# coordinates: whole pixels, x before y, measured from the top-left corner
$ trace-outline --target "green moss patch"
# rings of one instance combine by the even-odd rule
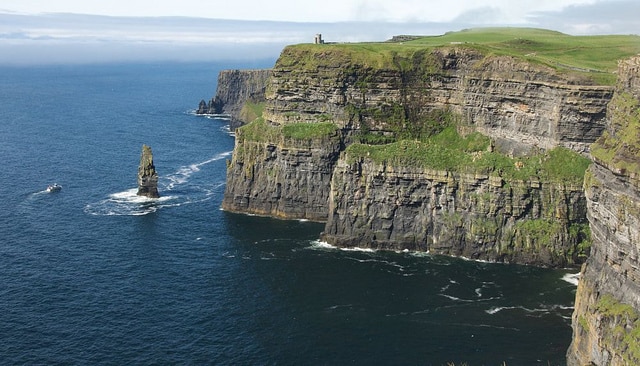
[[[506,180],[526,180],[533,179],[570,184],[581,185],[587,168],[591,161],[568,149],[559,147],[547,152],[525,157],[513,158],[495,151],[487,151],[491,141],[488,137],[478,133],[474,133],[464,137],[458,134],[455,127],[448,127],[442,132],[423,141],[417,140],[405,140],[383,145],[371,145],[359,143],[351,145],[346,149],[347,159],[351,162],[361,159],[367,159],[377,163],[460,172],[477,173],[500,176]]]
[[[592,145],[591,150],[593,157],[624,174],[640,174],[640,101],[632,95],[628,93],[616,93],[609,105],[609,110],[611,115],[612,127],[612,131],[607,131]]]
[[[246,125],[241,127],[236,130],[236,139],[239,141],[246,141],[244,140],[259,142],[277,142],[281,133],[281,128],[277,126],[273,126],[268,123],[262,118],[259,118]]]
[[[298,140],[315,139],[321,138],[333,135],[339,128],[333,123],[325,122],[323,123],[303,123],[287,124],[282,127],[282,132],[284,137]]]
[[[630,365],[640,363],[640,314],[630,305],[621,303],[610,294],[605,294],[600,298],[596,304],[596,310],[610,326],[606,328],[607,333],[604,334],[605,342],[613,349],[619,352],[621,357]]]
[[[293,123],[282,126],[275,126],[268,123],[263,118],[259,118],[248,124],[239,128],[236,133],[236,138],[240,141],[266,142],[277,143],[282,137],[300,140],[318,139],[334,135],[338,129],[336,125],[328,122],[322,123]]]
[[[240,113],[240,119],[244,121],[253,121],[258,118],[262,117],[263,112],[264,110],[265,104],[264,102],[258,103],[250,101],[246,101]]]

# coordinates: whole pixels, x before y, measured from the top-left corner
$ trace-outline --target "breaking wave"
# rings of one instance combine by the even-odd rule
[[[162,208],[173,207],[178,207],[183,205],[207,201],[213,197],[225,183],[223,181],[205,185],[190,184],[191,177],[201,170],[203,166],[230,156],[231,151],[226,151],[204,161],[180,167],[174,173],[159,177],[159,190],[161,194],[161,198],[150,198],[137,195],[137,187],[110,194],[104,199],[94,203],[87,204],[84,209],[85,213],[96,216],[135,216],[146,215],[157,211]]]

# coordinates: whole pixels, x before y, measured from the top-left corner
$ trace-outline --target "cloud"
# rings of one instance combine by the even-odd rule
[[[598,2],[593,4],[581,5],[573,5],[565,8],[560,11],[547,11],[537,12],[530,15],[529,20],[538,26],[544,28],[552,28],[566,33],[578,35],[601,34],[640,34],[640,19],[637,14],[640,14],[640,3],[636,0],[613,0],[615,1]]]
[[[316,33],[322,33],[327,41],[353,42],[386,40],[397,34],[439,34],[448,30],[423,24],[365,23],[352,22],[338,23],[310,23],[238,21],[177,17],[143,18],[96,16],[69,14],[30,15],[0,14],[0,63],[102,62],[121,60],[210,60],[259,57],[275,59],[286,45],[311,42]]]
[[[464,0],[449,0],[451,9],[462,9],[452,19],[445,21],[371,21],[367,19],[391,17],[407,13],[407,9],[398,9],[396,15],[391,14],[388,6],[392,2],[375,0],[359,3],[355,10],[363,21],[329,23],[311,22],[240,21],[200,18],[172,17],[119,17],[71,14],[51,14],[33,15],[0,13],[0,63],[85,62],[97,62],[125,60],[209,60],[247,58],[269,58],[275,60],[286,45],[311,42],[315,33],[322,33],[327,42],[346,42],[381,41],[400,34],[437,35],[466,28],[489,26],[524,26],[550,29],[572,34],[632,34],[640,31],[640,3],[636,0],[620,0],[600,1],[588,4],[561,6],[571,0],[556,0],[556,6],[545,0],[523,0],[520,4],[526,5],[539,1],[538,12],[518,11],[510,0],[494,0],[495,6],[484,5],[478,0],[478,6],[469,8]],[[413,17],[417,19],[423,16],[424,9],[429,6],[434,14],[440,14],[442,3],[429,5],[417,0],[404,0],[402,4],[411,7]],[[504,6],[503,2],[509,2],[510,6]]]

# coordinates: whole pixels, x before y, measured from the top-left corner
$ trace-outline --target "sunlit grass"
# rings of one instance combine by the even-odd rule
[[[562,73],[576,74],[587,77],[596,83],[610,85],[614,83],[618,60],[640,53],[640,37],[635,35],[573,36],[553,31],[530,28],[480,28],[456,32],[452,32],[439,36],[427,36],[400,43],[385,42],[371,43],[352,43],[319,45],[303,44],[286,47],[277,63],[280,67],[295,66],[301,69],[314,68],[320,65],[342,67],[357,65],[376,69],[385,68],[395,69],[404,67],[400,59],[411,59],[417,52],[438,47],[461,47],[475,50],[487,56],[494,55],[511,56],[552,67]]]

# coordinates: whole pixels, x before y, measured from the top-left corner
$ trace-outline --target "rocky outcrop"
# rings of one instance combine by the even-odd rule
[[[152,198],[158,198],[159,195],[157,187],[158,177],[153,161],[153,156],[151,148],[143,144],[137,178],[138,188],[137,195]]]
[[[584,185],[586,191],[588,214],[593,239],[591,256],[583,267],[576,297],[575,309],[572,320],[573,340],[568,352],[568,365],[640,365],[640,242],[640,141],[637,134],[640,129],[640,56],[620,63],[618,83],[615,94],[608,108],[607,130],[592,148],[594,162],[587,174]]]
[[[366,158],[349,164],[348,157],[339,161],[333,176],[329,205],[329,218],[321,239],[339,247],[360,247],[378,249],[419,251],[493,261],[521,263],[544,266],[563,266],[582,262],[584,254],[583,242],[587,239],[585,200],[581,185],[556,182],[541,182],[538,178],[527,180],[506,180],[496,174],[474,174],[374,163]]]
[[[250,121],[243,119],[242,112],[246,102],[260,103],[264,102],[265,96],[265,90],[269,78],[271,74],[271,70],[224,70],[219,73],[218,77],[216,94],[208,103],[202,100],[199,104],[196,114],[226,114],[231,116],[234,127],[241,125]]]

